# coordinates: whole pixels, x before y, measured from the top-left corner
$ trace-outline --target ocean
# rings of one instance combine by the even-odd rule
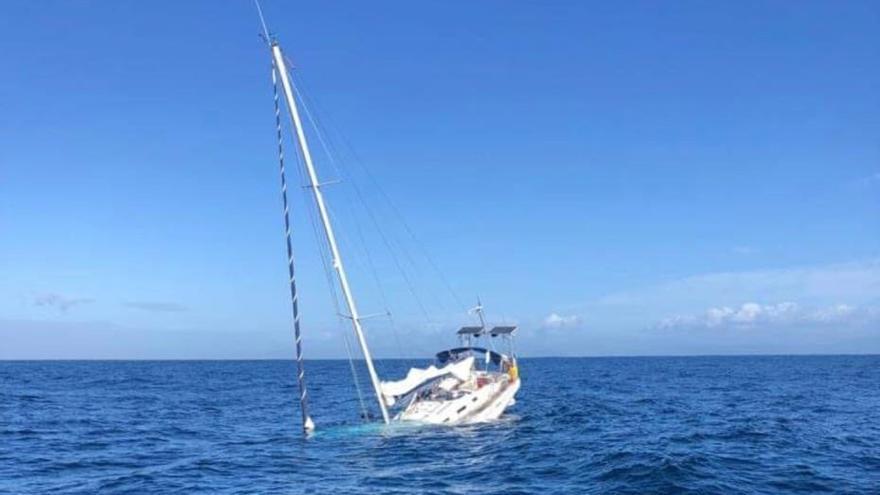
[[[500,422],[466,427],[385,426],[364,422],[347,361],[307,361],[312,413],[319,429],[308,439],[301,434],[293,361],[80,361],[0,362],[0,494],[140,493],[283,494],[313,493],[588,494],[697,493],[701,494],[880,493],[880,356],[761,357],[720,357],[546,358],[521,360],[522,387],[516,404]],[[402,376],[410,365],[425,363],[386,359],[376,364],[384,377]],[[363,381],[366,404],[372,409],[367,380]]]

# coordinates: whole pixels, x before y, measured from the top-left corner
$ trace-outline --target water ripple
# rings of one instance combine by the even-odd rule
[[[299,434],[293,363],[276,361],[239,362],[0,362],[0,493],[404,493],[495,494],[536,493],[732,493],[741,494],[812,493],[880,493],[880,356],[856,357],[537,359],[523,361],[524,385],[517,405],[502,421],[451,429],[427,426],[362,424],[347,362],[323,361],[308,363],[313,412],[320,429],[308,439]],[[378,368],[389,376],[403,374],[411,362],[381,361]]]

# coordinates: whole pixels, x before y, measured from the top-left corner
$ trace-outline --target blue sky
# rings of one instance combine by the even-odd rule
[[[265,9],[336,152],[336,163],[319,152],[316,158],[324,179],[346,179],[328,191],[363,314],[393,311],[394,322],[379,317],[366,323],[377,356],[423,356],[454,342],[452,330],[469,319],[460,309],[481,296],[491,320],[519,323],[523,355],[589,355],[880,352],[880,9],[876,2],[626,2],[265,2]],[[268,59],[251,2],[18,2],[4,3],[0,32],[0,358],[264,358],[292,356]],[[307,353],[312,357],[341,356],[344,325],[335,315],[302,192],[294,191],[294,222]],[[356,197],[361,192],[393,249],[390,253]],[[387,193],[419,241],[415,241],[382,196]]]

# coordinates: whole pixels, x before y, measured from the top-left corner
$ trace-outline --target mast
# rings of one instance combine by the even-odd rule
[[[288,269],[296,352],[297,374],[298,387],[300,392],[300,408],[302,416],[302,425],[305,433],[307,434],[315,429],[315,425],[308,413],[308,405],[303,358],[302,339],[300,325],[300,320],[294,262],[294,255],[292,247],[287,192],[287,185],[285,169],[280,111],[276,74],[273,67],[272,75],[276,130],[278,145],[282,199],[283,203],[283,214],[285,230],[286,250],[288,258]]]
[[[316,171],[312,161],[307,141],[304,132],[281,48],[275,41],[271,46],[274,64],[282,83],[290,116],[296,131],[296,135],[305,163],[314,199],[320,216],[331,253],[332,263],[338,278],[350,316],[353,328],[362,351],[383,419],[384,423],[389,423],[389,416],[381,393],[380,384],[363,331],[358,310],[350,288],[348,280],[340,254]]]

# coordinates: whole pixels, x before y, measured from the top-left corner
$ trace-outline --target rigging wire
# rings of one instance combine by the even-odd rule
[[[368,421],[370,417],[364,400],[359,377],[355,367],[353,355],[351,350],[351,346],[348,339],[347,332],[342,332],[344,344],[348,358],[349,365],[356,391],[361,411],[361,416],[364,421]]]
[[[377,286],[386,313],[376,316],[385,316],[390,322],[392,332],[397,348],[399,355],[403,356],[403,348],[395,327],[393,317],[382,285],[379,278],[368,249],[364,248],[363,250],[366,257],[366,264],[360,257],[361,253],[353,248],[354,244],[346,233],[340,232],[338,236],[341,245],[351,248],[350,251],[356,255],[352,260],[356,262],[352,264],[357,268],[363,269],[363,265],[367,265]],[[367,244],[358,225],[355,229],[359,234],[359,238],[362,248]],[[329,214],[336,219],[334,212],[330,209]],[[361,317],[362,321],[365,318]]]
[[[354,147],[344,134],[340,132],[330,117],[328,116],[329,125],[336,131],[335,133],[347,149],[353,159],[354,163],[358,165],[385,201],[412,240],[421,251],[423,256],[435,272],[462,312],[467,313],[468,306],[464,303],[434,259],[425,245],[416,235],[400,210],[393,201],[388,193],[383,188],[378,180],[356,151]]]
[[[418,265],[405,245],[387,235],[357,182],[350,179],[354,192],[389,253],[410,293],[430,325],[432,319],[407,270],[401,260],[407,261],[414,270],[418,271]],[[340,134],[355,161],[367,175],[416,245],[458,305],[463,306],[460,299],[443,273],[403,217],[403,215],[356,153],[348,140]],[[301,78],[290,69],[287,73],[300,84],[292,84],[293,91],[297,96],[304,113],[330,162],[340,176],[353,177],[340,169],[332,141],[328,143],[324,127],[313,111],[309,99],[303,94]],[[395,322],[390,313],[387,296],[377,274],[373,260],[359,222],[355,221],[355,227],[366,258],[366,263],[376,284],[383,301],[400,354],[403,354]],[[339,302],[334,283],[328,283],[334,290],[334,306],[338,309]],[[328,265],[326,258],[321,256],[328,278],[332,279],[332,274],[328,274]],[[314,231],[316,229],[313,208],[309,209]],[[352,210],[352,217],[357,219],[356,210]],[[399,243],[399,249],[395,248],[395,243]],[[302,179],[303,171],[298,169]],[[352,204],[346,203],[350,210]],[[438,302],[443,299],[435,298]],[[321,239],[320,234],[315,237]]]
[[[316,206],[306,198],[304,202],[308,213],[309,220],[317,246],[317,250],[321,261],[326,282],[330,291],[335,313],[338,315],[341,313],[339,299],[339,295],[333,277],[333,273],[331,268],[332,262],[329,258],[329,249],[326,238],[320,234],[318,224]],[[300,149],[295,146],[297,159],[300,166],[296,167],[304,197],[309,193],[306,192],[306,180],[304,166],[304,158]]]
[[[360,203],[363,207],[375,229],[389,253],[408,289],[428,322],[433,321],[422,299],[415,289],[415,285],[400,261],[392,242],[381,227],[380,223],[357,183],[350,174],[345,174],[337,167],[337,171],[342,175],[347,175]],[[303,95],[300,94],[298,89],[293,87],[303,104],[304,111],[313,125],[321,143],[328,155],[333,156],[323,136],[321,123],[313,116]],[[417,265],[407,251],[401,246],[400,251],[415,270]],[[300,77],[300,85],[303,85]]]
[[[339,166],[332,144],[326,137],[326,132],[316,114],[312,111],[310,101],[298,86],[302,85],[301,78],[297,77],[299,84],[293,86],[294,90],[302,104],[304,114],[310,123],[323,150],[336,171],[338,176],[348,178],[359,199],[361,204],[368,213],[374,226],[389,250],[411,294],[416,300],[426,318],[430,321],[430,316],[421,298],[416,291],[412,282],[394,254],[391,242],[387,239],[369,205],[365,200],[355,180]],[[354,225],[366,262],[362,264],[367,266],[380,295],[395,341],[399,355],[403,356],[404,354],[396,324],[391,311],[386,291],[377,272],[373,258],[359,221],[356,211],[350,203],[346,203],[351,215],[355,219]],[[348,242],[351,247],[355,243]],[[344,232],[341,237],[346,238]]]
[[[337,318],[338,327],[342,329],[343,316],[341,311],[338,291],[333,277],[332,262],[329,258],[329,248],[328,241],[319,233],[316,206],[306,199],[305,203],[315,240],[318,245],[318,250],[327,284],[330,290],[333,305]],[[354,359],[347,336],[346,331],[342,330],[342,334],[357,397],[363,412],[366,409],[359,378],[355,368]],[[298,146],[294,146],[299,167],[296,167],[304,194],[308,194],[306,190],[310,186],[306,186],[305,167],[305,158]],[[365,421],[368,417],[365,411],[362,417]],[[293,75],[288,70],[288,76]]]
[[[343,242],[352,246],[352,251],[360,255],[360,251],[355,251],[353,247],[356,243],[360,247],[366,263],[360,263],[367,267],[378,293],[387,318],[390,325],[397,349],[398,355],[403,356],[404,352],[395,323],[386,289],[380,278],[368,243],[365,236],[357,213],[357,209],[352,206],[351,202],[344,202],[347,207],[349,213],[353,219],[354,229],[357,235],[358,243],[347,242],[347,236],[343,234]],[[308,106],[304,104],[303,107],[308,119],[312,125],[326,154],[340,177],[344,176],[336,160],[319,128],[320,126],[309,111]],[[349,181],[353,186],[355,181]]]
[[[255,4],[261,25],[265,39],[266,43],[271,44],[269,31],[263,13],[259,0],[254,0],[254,4]]]

